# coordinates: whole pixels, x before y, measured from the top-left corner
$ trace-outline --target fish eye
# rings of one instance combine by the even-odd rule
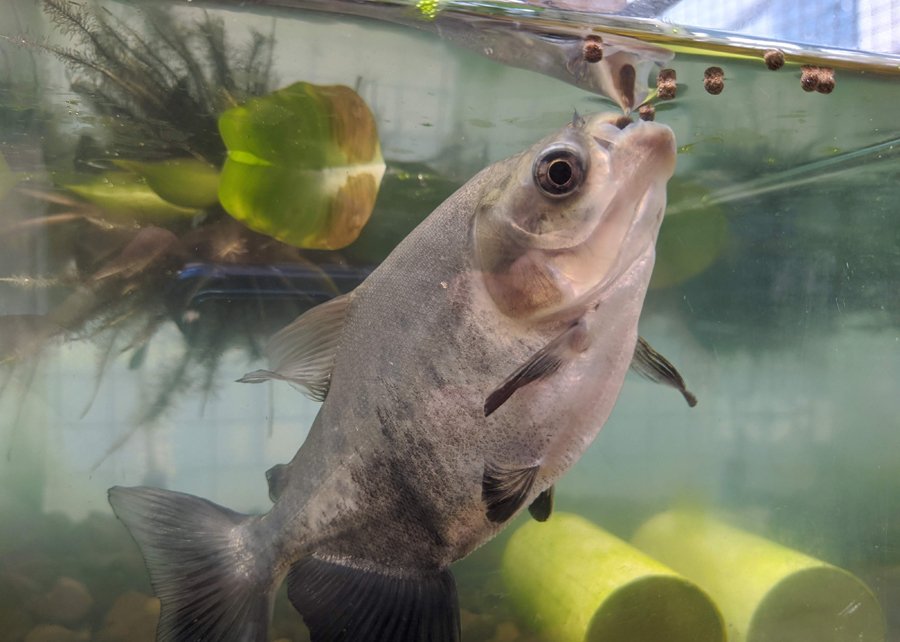
[[[533,166],[533,174],[536,184],[545,195],[552,197],[565,197],[576,191],[581,185],[584,179],[585,169],[582,159],[575,151],[567,147],[556,147],[546,151],[537,157]]]

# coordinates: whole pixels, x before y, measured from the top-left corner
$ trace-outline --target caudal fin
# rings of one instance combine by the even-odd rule
[[[213,642],[266,642],[275,585],[270,569],[253,556],[247,525],[250,518],[194,496],[146,487],[127,488],[114,487],[109,490],[109,500],[116,514],[129,530],[140,548],[149,572],[154,591],[162,604],[157,634],[158,642],[208,641]]]

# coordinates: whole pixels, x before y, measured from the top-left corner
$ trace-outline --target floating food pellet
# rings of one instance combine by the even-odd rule
[[[639,119],[646,121],[653,121],[655,118],[655,107],[651,104],[647,103],[640,106],[638,112],[639,110]]]
[[[801,86],[804,91],[811,92],[816,90],[818,83],[818,68],[811,66],[801,66]]]
[[[583,45],[583,59],[589,63],[595,63],[601,61],[603,57],[602,40],[600,36],[591,34],[585,37]]]
[[[801,86],[803,90],[808,92],[817,91],[824,94],[830,94],[835,88],[834,68],[806,65],[801,67]]]
[[[777,49],[770,49],[765,52],[764,56],[764,60],[767,66],[771,70],[777,70],[784,66],[785,60],[784,53]]]
[[[625,115],[621,115],[613,124],[620,129],[625,129],[629,125],[633,123],[630,117]]]
[[[822,67],[818,69],[818,82],[815,90],[823,94],[829,94],[834,90],[835,86],[834,69],[826,67]]]
[[[720,67],[714,66],[706,69],[704,73],[704,86],[706,91],[712,95],[718,95],[724,90],[724,72]]]
[[[660,99],[666,100],[675,98],[677,89],[676,74],[675,69],[664,69],[659,72],[657,80],[657,93]]]

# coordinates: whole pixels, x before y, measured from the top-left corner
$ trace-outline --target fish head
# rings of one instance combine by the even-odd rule
[[[504,315],[526,321],[576,313],[597,301],[635,262],[650,254],[651,267],[656,239],[665,208],[667,182],[674,172],[676,152],[674,134],[667,126],[652,122],[635,122],[618,114],[598,114],[585,119],[576,115],[568,126],[506,162],[505,169],[484,193],[476,209],[473,229],[476,267],[493,302]]]

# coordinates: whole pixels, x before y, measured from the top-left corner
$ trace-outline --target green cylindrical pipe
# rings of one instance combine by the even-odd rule
[[[546,523],[528,522],[512,535],[503,556],[502,574],[513,604],[521,618],[546,639],[555,642],[725,642],[724,622],[716,607],[702,590],[670,569],[584,519],[573,514],[555,513]]]
[[[739,530],[701,513],[682,511],[668,511],[653,517],[639,528],[632,540],[635,546],[697,583],[715,600],[727,621],[730,642],[883,642],[886,634],[883,614],[875,597],[861,581],[846,571],[763,538]]]

